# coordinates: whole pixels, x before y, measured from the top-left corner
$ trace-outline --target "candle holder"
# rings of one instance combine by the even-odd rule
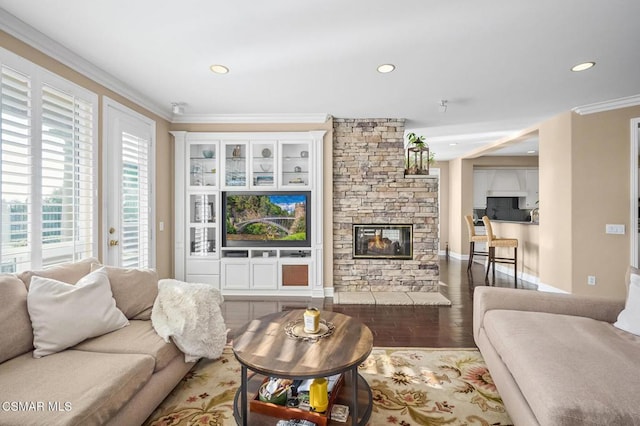
[[[405,170],[405,175],[429,175],[430,163],[430,151],[428,146],[410,146],[407,150],[407,167]],[[424,158],[426,152],[426,161]],[[413,153],[413,162],[411,157]]]

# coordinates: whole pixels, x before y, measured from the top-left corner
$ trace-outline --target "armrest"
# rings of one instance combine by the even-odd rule
[[[618,315],[625,307],[625,300],[609,299],[598,297],[544,292],[516,289],[489,287],[477,287],[474,292],[473,331],[477,342],[479,332],[482,327],[482,323],[485,313],[490,310],[514,310],[542,312],[586,317],[611,323],[615,322]]]

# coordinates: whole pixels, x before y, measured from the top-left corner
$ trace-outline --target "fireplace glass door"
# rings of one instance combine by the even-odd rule
[[[358,224],[353,226],[353,258],[375,258],[398,259],[413,259],[412,231],[414,226],[403,224]]]

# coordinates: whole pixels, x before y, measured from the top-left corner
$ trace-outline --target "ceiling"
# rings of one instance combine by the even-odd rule
[[[453,158],[574,107],[640,95],[640,0],[548,0],[526,1],[500,0],[393,0],[289,0],[253,1],[183,0],[179,2],[160,0],[40,0],[0,0],[4,15],[1,21],[5,31],[17,36],[11,14],[96,67],[145,107],[172,121],[225,121],[249,117],[269,119],[327,114],[343,118],[405,118],[407,128],[425,135],[438,160]],[[584,61],[596,61],[596,67],[580,73],[570,71],[571,66]],[[171,115],[171,102],[184,103],[185,114],[177,118]],[[220,76],[209,71],[211,64],[224,64],[231,72]],[[397,69],[385,75],[376,71],[377,65],[391,62]],[[447,112],[440,112],[439,103],[447,99]]]

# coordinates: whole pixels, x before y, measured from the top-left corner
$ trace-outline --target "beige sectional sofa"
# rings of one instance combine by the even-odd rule
[[[96,259],[89,259],[73,264],[64,265],[47,270],[0,276],[0,323],[3,331],[0,335],[0,425],[140,425],[180,381],[194,364],[184,362],[184,354],[172,343],[167,343],[157,335],[151,324],[150,314],[157,291],[157,277],[153,271],[122,270],[117,268],[106,268],[116,305],[128,320],[128,325],[111,332],[84,341],[70,348],[39,358],[34,358],[34,334],[27,304],[28,289],[33,276],[42,276],[73,284],[96,268]],[[79,327],[84,319],[77,318]]]
[[[625,306],[625,301],[572,295],[489,287],[477,287],[474,294],[474,337],[509,413],[516,425],[640,425],[640,337],[612,326]]]

